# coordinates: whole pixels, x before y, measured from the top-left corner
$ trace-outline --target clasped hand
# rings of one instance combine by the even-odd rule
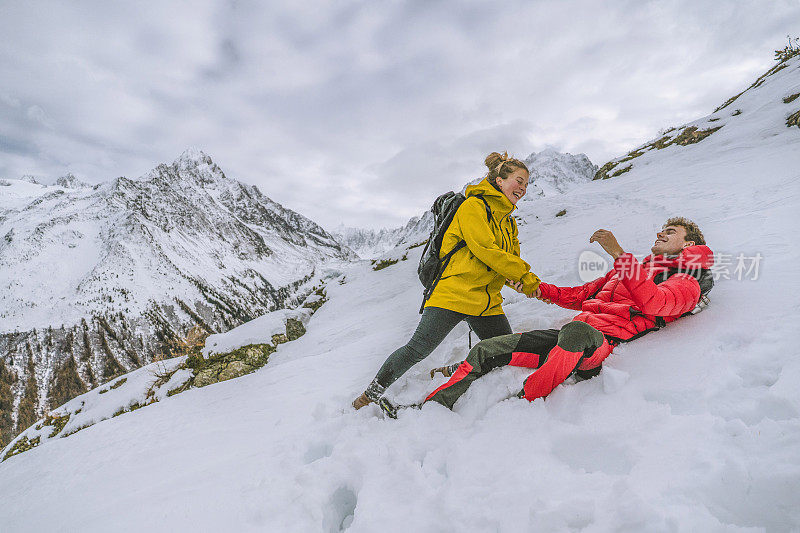
[[[517,281],[506,279],[506,285],[507,285],[516,291],[524,294],[523,289],[523,284],[521,281]],[[546,303],[551,303],[550,300],[542,298],[540,288],[537,288],[528,298],[536,298]]]

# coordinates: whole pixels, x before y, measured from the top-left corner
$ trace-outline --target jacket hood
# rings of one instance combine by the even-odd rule
[[[503,193],[497,190],[485,177],[480,183],[466,187],[465,197],[476,196],[483,196],[489,203],[493,210],[497,212],[499,215],[504,216],[514,210],[515,206]]]
[[[651,268],[678,268],[690,270],[691,269],[709,269],[714,263],[713,251],[707,245],[694,245],[683,249],[677,256],[650,255],[643,260],[643,264],[647,264]]]

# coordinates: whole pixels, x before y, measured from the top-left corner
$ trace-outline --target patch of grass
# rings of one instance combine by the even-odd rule
[[[610,177],[608,173],[620,163],[617,161],[610,161],[601,167],[595,174],[593,180],[607,179]]]
[[[74,434],[82,430],[92,426],[94,424],[86,424],[79,426],[68,432],[61,435],[61,438],[65,438]]]
[[[398,260],[386,259],[378,262],[373,266],[373,270],[376,271],[381,270],[397,263],[398,263]]]
[[[788,104],[789,103],[790,103],[799,97],[800,97],[800,93],[797,93],[783,98],[783,102]]]
[[[626,167],[618,170],[609,176],[612,177],[616,177],[620,175],[630,171],[632,169],[632,165],[630,165]]]
[[[35,437],[34,439],[28,440],[27,436],[24,436],[17,441],[17,442],[7,453],[3,458],[3,461],[11,457],[32,449],[40,444],[40,436]]]
[[[741,109],[737,109],[730,115],[733,116],[737,116],[742,114],[742,110]]]
[[[565,209],[561,209],[555,216],[555,217],[559,217],[564,216],[567,212],[567,210]]]
[[[619,163],[626,162],[638,157],[644,154],[645,152],[644,148],[636,150],[630,152],[623,158],[619,161]]]
[[[303,303],[302,307],[311,309],[312,313],[316,312],[327,300],[326,294],[322,288],[316,290],[313,294],[321,297],[315,301],[307,302]]]
[[[99,391],[99,394],[104,394],[108,392],[108,389],[103,389]]]
[[[43,422],[43,426],[52,426],[53,428],[49,437],[52,438],[54,437],[62,431],[70,419],[71,416],[68,412],[66,415],[60,416],[49,412],[46,416]]]
[[[670,136],[663,136],[649,145],[648,146],[659,150],[664,148],[672,144],[672,140]]]
[[[800,111],[797,111],[788,117],[786,123],[787,127],[790,127],[795,126],[800,127]]]
[[[127,380],[127,378],[123,378],[117,381],[108,388],[113,389],[114,389],[118,388],[124,384]]]
[[[722,126],[714,128],[710,128],[705,130],[700,130],[695,126],[684,129],[674,140],[673,143],[683,146],[698,143],[712,134],[722,128]]]
[[[122,407],[112,415],[112,419],[114,417],[120,416],[120,415],[125,413],[126,411],[125,407]]]
[[[418,243],[413,244],[408,247],[408,249],[411,249],[426,245],[428,243],[429,239],[427,239]]]
[[[180,386],[167,392],[166,396],[169,397],[178,394],[187,390],[191,387],[191,380],[188,380],[187,382]]]

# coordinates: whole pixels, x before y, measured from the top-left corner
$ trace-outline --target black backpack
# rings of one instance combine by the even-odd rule
[[[434,225],[422,254],[418,267],[418,276],[424,288],[422,304],[420,310],[420,315],[423,311],[425,304],[432,294],[445,269],[453,255],[467,244],[461,239],[445,256],[440,258],[442,240],[454,217],[459,207],[467,199],[463,194],[450,191],[438,197],[434,202],[431,211],[434,216]],[[492,220],[491,209],[483,196],[478,196],[485,204],[487,215],[487,222]]]

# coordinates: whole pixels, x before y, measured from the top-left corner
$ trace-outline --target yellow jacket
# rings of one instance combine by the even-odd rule
[[[530,265],[520,258],[520,248],[516,223],[510,215],[515,207],[504,194],[496,189],[485,179],[478,184],[466,188],[467,199],[462,203],[443,238],[440,254],[441,258],[462,240],[467,244],[453,255],[425,306],[438,307],[473,316],[485,316],[503,314],[501,289],[507,279],[523,282],[525,294],[531,295],[539,285],[539,278],[530,271]],[[491,220],[487,222],[487,209],[479,195],[483,196],[491,211]]]

